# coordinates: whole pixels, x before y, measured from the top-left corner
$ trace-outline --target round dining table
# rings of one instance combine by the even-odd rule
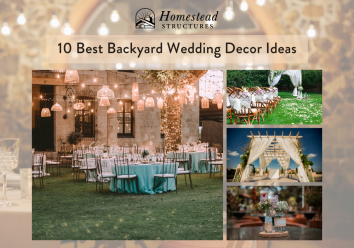
[[[178,167],[178,163],[175,164],[176,168],[174,169],[170,166],[165,165],[163,168],[163,163],[159,162],[150,162],[147,164],[136,163],[134,164],[129,164],[129,174],[132,175],[134,174],[137,175],[138,185],[138,189],[135,180],[131,180],[130,183],[131,193],[140,194],[149,194],[162,193],[162,180],[164,184],[164,191],[172,191],[176,190],[175,185],[175,178],[164,179],[156,178],[155,187],[154,186],[154,174],[161,174],[164,168],[164,173],[173,173]],[[101,158],[102,172],[104,172],[116,174],[116,171],[114,162],[114,158]],[[118,180],[118,193],[130,193],[129,190],[128,180]],[[95,159],[93,158],[82,160],[82,166],[87,167],[86,160],[89,167],[95,167]],[[95,171],[89,171],[88,176],[88,181],[95,182]],[[110,188],[112,192],[116,192],[116,184],[115,180],[110,180]],[[126,166],[125,164],[120,166]],[[106,179],[107,181],[110,179]]]
[[[252,227],[231,228],[227,230],[227,240],[322,240],[322,229],[309,228],[305,227],[286,226],[286,231],[288,231],[289,235],[285,237],[273,238],[264,238],[259,236],[260,232],[264,231],[264,226],[255,226]]]

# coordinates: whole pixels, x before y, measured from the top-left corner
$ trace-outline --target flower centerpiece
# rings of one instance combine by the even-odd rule
[[[284,211],[288,210],[289,208],[288,203],[285,201],[279,201],[276,206],[275,208],[276,212],[274,223],[276,228],[278,228],[275,230],[279,232],[283,232],[285,231],[286,223],[286,219],[284,216]]]
[[[260,198],[260,208],[261,210],[265,210],[266,215],[265,220],[265,232],[272,232],[272,218],[270,214],[270,209],[275,209],[277,206],[278,200],[278,196],[276,195],[270,199],[267,193],[261,193]]]
[[[92,148],[96,146],[96,144],[97,143],[93,142],[90,144],[90,148],[91,146]]]
[[[103,149],[103,153],[108,153],[109,151],[110,146],[107,144],[105,144]]]
[[[150,153],[150,151],[145,149],[144,149],[141,155],[143,158],[144,160]]]

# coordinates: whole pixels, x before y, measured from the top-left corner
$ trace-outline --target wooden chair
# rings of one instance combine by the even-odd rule
[[[168,179],[171,178],[175,179],[176,195],[177,193],[177,176],[176,171],[177,173],[176,164],[176,160],[164,159],[163,162],[162,173],[160,174],[155,174],[154,177],[154,192],[155,190],[155,184],[156,178],[157,178],[161,179],[162,185],[162,191],[164,195],[164,179],[166,179],[167,181],[167,187],[166,191],[168,191],[168,183]]]
[[[247,124],[253,124],[253,120],[258,120],[258,124],[260,124],[260,115],[261,111],[259,109],[251,107],[251,97],[247,95],[245,95],[243,91],[239,88],[233,87],[229,94],[229,98],[239,99],[241,102],[241,106],[240,110],[236,110],[231,105],[231,117],[233,113],[235,117],[233,124],[243,123],[244,122]],[[247,103],[245,102],[249,102],[249,106],[245,106],[242,102]]]
[[[272,107],[273,112],[274,112],[277,105],[276,98],[274,101],[273,93],[268,89],[270,88],[264,87],[260,88],[264,91],[264,93],[267,97],[266,104],[267,104]]]
[[[139,188],[137,175],[135,174],[130,174],[129,164],[128,159],[123,160],[123,161],[118,159],[114,159],[116,176],[116,196],[118,193],[118,182],[119,180],[123,180],[123,192],[125,192],[125,183],[126,179],[128,181],[129,191],[130,197],[131,195],[131,186],[130,182],[131,180],[135,180],[136,182],[137,192],[139,192]]]

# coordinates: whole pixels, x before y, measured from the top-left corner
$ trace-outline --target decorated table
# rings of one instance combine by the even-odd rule
[[[186,159],[189,159],[189,156],[191,153],[192,157],[191,172],[194,173],[206,173],[210,172],[210,168],[209,161],[207,166],[205,169],[205,161],[201,161],[201,159],[206,159],[206,152],[186,152]],[[174,153],[167,153],[166,158],[170,159],[174,158]],[[182,159],[183,153],[176,153],[178,159]],[[208,158],[209,158],[208,154],[207,157]]]
[[[151,162],[151,164],[137,164],[139,163],[129,165],[129,174],[136,174],[137,176],[139,190],[137,188],[135,180],[131,180],[131,187],[132,193],[141,194],[149,194],[162,193],[162,188],[161,179],[156,178],[156,188],[154,192],[154,174],[162,174],[163,164],[158,162]],[[113,158],[101,159],[102,169],[102,173],[107,172],[111,173],[116,174],[114,162]],[[122,193],[124,190],[124,182],[125,184],[125,192],[129,193],[128,180],[119,180],[118,185],[118,193]],[[168,188],[167,185],[167,179],[164,179],[164,190],[166,191],[167,188],[171,191],[175,190],[175,179],[168,178]],[[89,171],[88,177],[88,181],[95,181],[95,171]],[[90,167],[95,167],[95,159],[91,158],[92,159],[87,159],[88,165]],[[116,192],[116,187],[115,180],[111,180],[111,184],[110,187],[111,191]],[[165,173],[170,173],[169,166],[165,166]],[[86,160],[82,160],[82,166],[86,168]],[[175,165],[178,167],[178,164]]]
[[[302,227],[288,226],[287,225],[286,230],[290,234],[286,237],[272,238],[275,240],[322,240],[322,229],[318,229]],[[253,227],[249,227],[233,228],[227,230],[227,240],[269,240],[268,238],[264,238],[259,235],[259,233],[264,231],[264,226],[257,226]]]

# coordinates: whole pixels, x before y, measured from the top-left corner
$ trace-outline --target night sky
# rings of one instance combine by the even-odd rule
[[[284,136],[288,136],[290,132],[292,136],[296,136],[297,133],[300,132],[299,136],[304,136],[298,140],[302,143],[304,148],[303,153],[309,156],[309,160],[315,164],[312,167],[314,171],[322,171],[322,128],[227,128],[227,169],[235,169],[240,162],[240,157],[243,153],[242,149],[240,149],[250,142],[251,138],[246,137],[251,134],[250,133],[251,130],[254,136],[258,135],[258,130],[261,135],[266,135],[267,130],[269,136],[274,136],[274,131],[276,131],[276,135],[281,135],[284,131]],[[269,164],[268,168],[273,169],[280,169],[281,167],[276,159]],[[298,166],[291,158],[289,168],[295,170]],[[258,159],[252,163],[256,169],[259,168],[259,159]]]

